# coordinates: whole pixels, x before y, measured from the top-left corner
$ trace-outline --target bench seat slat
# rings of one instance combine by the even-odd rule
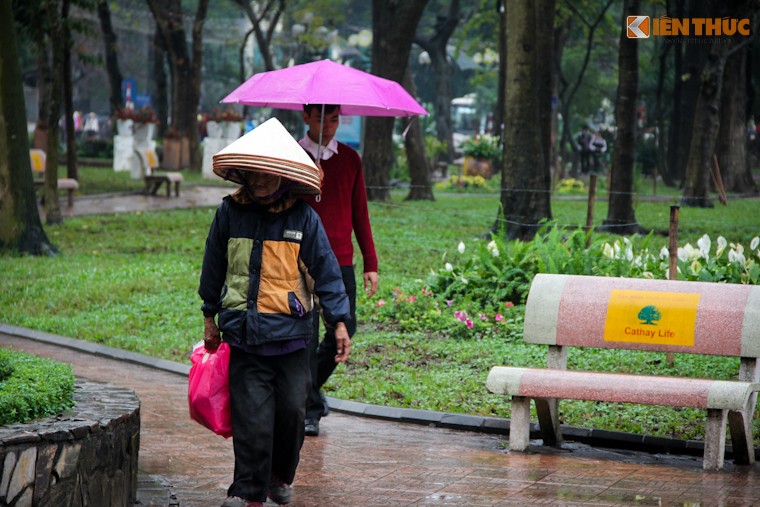
[[[710,409],[743,410],[750,395],[760,389],[759,383],[703,379],[651,376],[545,369],[494,367],[488,376],[487,387],[492,393],[533,398],[553,398],[656,405]]]

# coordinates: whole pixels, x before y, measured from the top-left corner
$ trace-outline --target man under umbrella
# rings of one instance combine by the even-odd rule
[[[317,162],[323,172],[321,195],[304,197],[320,216],[333,250],[339,262],[344,284],[349,297],[351,318],[345,323],[350,337],[356,332],[356,298],[357,290],[354,270],[352,233],[354,233],[362,254],[364,289],[369,297],[374,296],[378,286],[378,263],[370,224],[362,164],[359,154],[348,146],[337,141],[334,137],[339,125],[340,107],[336,105],[309,104],[305,106],[301,117],[309,130],[299,143]],[[312,384],[306,408],[305,435],[318,436],[320,418],[328,414],[329,408],[321,392],[321,388],[336,368],[336,347],[335,330],[327,325],[323,340],[319,341],[319,314],[314,315],[314,335],[310,346],[312,375]]]

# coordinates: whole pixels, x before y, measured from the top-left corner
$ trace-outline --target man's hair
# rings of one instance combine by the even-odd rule
[[[318,113],[322,110],[322,104],[305,104],[303,107],[304,112],[308,115],[310,115],[312,110],[316,109]],[[326,105],[324,107],[324,114],[330,114],[334,112],[340,108],[340,106],[335,104]]]

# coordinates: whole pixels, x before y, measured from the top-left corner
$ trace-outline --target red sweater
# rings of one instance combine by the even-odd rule
[[[354,233],[363,257],[363,272],[378,272],[378,263],[369,218],[365,184],[360,156],[355,150],[342,143],[338,143],[338,153],[326,160],[321,161],[324,176],[321,196],[308,196],[303,199],[312,206],[321,218],[332,248],[340,266],[353,266],[353,251],[352,232]]]

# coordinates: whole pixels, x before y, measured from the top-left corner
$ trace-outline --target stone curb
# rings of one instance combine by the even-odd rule
[[[509,431],[509,419],[468,415],[366,404],[349,400],[327,397],[330,409],[336,412],[403,423],[424,425],[458,430],[507,435]],[[560,430],[565,439],[584,443],[594,447],[606,447],[660,453],[701,456],[704,449],[703,441],[684,440],[562,425]],[[190,366],[141,354],[105,346],[81,340],[0,323],[0,334],[6,334],[65,347],[112,359],[141,365],[185,376],[189,374]],[[531,423],[531,438],[540,438],[537,423]],[[726,449],[726,459],[730,458],[733,453],[729,444]],[[760,461],[760,449],[755,449],[756,458]]]

